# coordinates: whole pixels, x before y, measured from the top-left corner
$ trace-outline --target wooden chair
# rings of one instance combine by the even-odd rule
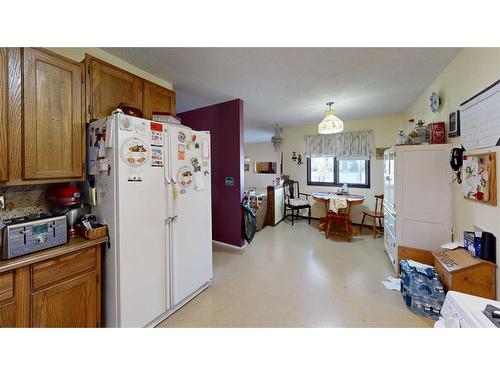
[[[339,209],[337,213],[330,210],[327,214],[325,226],[325,236],[328,240],[330,233],[341,236],[345,237],[351,243],[354,233],[354,231],[350,217],[351,208],[352,204],[348,200],[347,207]]]
[[[375,238],[379,235],[383,235],[383,223],[382,221],[384,217],[383,210],[383,203],[384,195],[382,194],[380,195],[375,195],[376,200],[375,209],[374,211],[364,211],[360,230],[362,229],[366,216],[367,216],[373,219],[373,224],[371,228],[369,228],[373,233],[373,238]],[[378,225],[376,224],[378,220]]]
[[[310,225],[311,219],[311,205],[308,200],[310,194],[300,193],[298,181],[288,180],[283,183],[285,204],[284,207],[284,220],[290,219],[293,227],[294,221],[298,219],[307,219]],[[308,216],[299,215],[300,209],[308,209]],[[301,199],[301,196],[306,197]]]

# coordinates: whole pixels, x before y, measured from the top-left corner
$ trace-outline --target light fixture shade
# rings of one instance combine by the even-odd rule
[[[318,134],[330,134],[339,133],[343,131],[344,127],[342,120],[335,116],[335,110],[331,108],[332,102],[326,104],[330,106],[329,110],[325,111],[325,117],[318,126]]]
[[[276,124],[276,127],[274,135],[271,139],[272,145],[273,143],[274,149],[277,153],[278,152],[281,150],[282,143],[284,142],[283,131],[283,129],[278,127],[278,124]]]

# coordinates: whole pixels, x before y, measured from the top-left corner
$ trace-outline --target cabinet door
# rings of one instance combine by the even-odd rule
[[[51,287],[32,294],[31,301],[32,310],[31,315],[31,323],[32,327],[61,327],[65,328],[76,327],[98,327],[98,314],[97,310],[99,305],[97,288],[98,288],[97,272],[94,271],[55,285]]]
[[[7,126],[8,118],[8,52],[7,48],[0,48],[0,181],[4,181],[8,180],[8,151],[7,146],[8,130]]]
[[[1,274],[0,275],[0,328],[11,327],[27,327],[29,323],[29,272],[28,267],[23,267],[18,269]]]
[[[126,103],[134,106],[142,110],[143,92],[143,86],[142,79],[113,66],[95,59],[91,58],[88,62],[90,73],[89,84],[90,82],[90,105],[89,110],[91,119],[99,119],[111,115],[112,111],[116,109],[120,103]]]
[[[144,81],[144,87],[143,114],[146,119],[152,119],[153,112],[168,112],[175,113],[175,92],[160,86],[148,81]]]
[[[84,148],[84,127],[82,121],[82,72],[79,64],[45,51],[27,48],[24,52],[24,179],[45,179],[82,178],[83,174]]]

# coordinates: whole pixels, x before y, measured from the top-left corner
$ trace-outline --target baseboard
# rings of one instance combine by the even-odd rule
[[[246,248],[246,244],[240,247],[233,245],[225,243],[218,241],[212,240],[212,243],[222,247],[230,249],[239,251],[243,251]]]
[[[190,301],[199,294],[212,285],[212,279],[210,279],[199,288],[192,293],[183,300],[163,314],[155,319],[143,328],[150,328],[155,327],[165,320]]]

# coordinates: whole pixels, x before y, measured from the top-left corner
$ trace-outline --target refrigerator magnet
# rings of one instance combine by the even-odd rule
[[[178,138],[179,142],[184,143],[186,139],[186,136],[184,132],[180,131],[178,133]]]
[[[178,144],[178,160],[185,160],[185,145],[182,144]]]
[[[122,117],[122,119],[119,124],[120,130],[131,131],[132,131],[132,128],[130,120],[128,117]]]
[[[195,144],[195,149],[199,149],[200,147],[200,145],[197,141]]]
[[[164,163],[163,162],[163,152],[161,147],[152,147],[151,152],[151,163],[152,167],[163,167]]]
[[[159,123],[151,122],[150,126],[151,130],[151,142],[150,140],[151,145],[158,146],[163,146],[163,124]]]
[[[193,167],[195,173],[196,172],[201,171],[201,167],[199,161],[197,157],[193,157],[192,159],[191,157],[191,163]]]
[[[137,137],[139,137],[143,139],[146,138],[146,131],[147,127],[145,122],[139,121],[138,121],[134,123],[134,127],[133,128],[135,133]]]
[[[128,175],[127,180],[130,182],[142,182],[142,167],[138,168],[129,168],[128,171]]]
[[[186,188],[190,186],[192,184],[193,180],[193,173],[189,167],[188,166],[184,166],[179,169],[177,176],[178,185],[182,188]]]
[[[149,147],[141,139],[135,138],[130,138],[123,143],[120,150],[120,155],[122,159],[128,166],[133,167],[138,167],[144,165],[148,161],[149,155]]]

